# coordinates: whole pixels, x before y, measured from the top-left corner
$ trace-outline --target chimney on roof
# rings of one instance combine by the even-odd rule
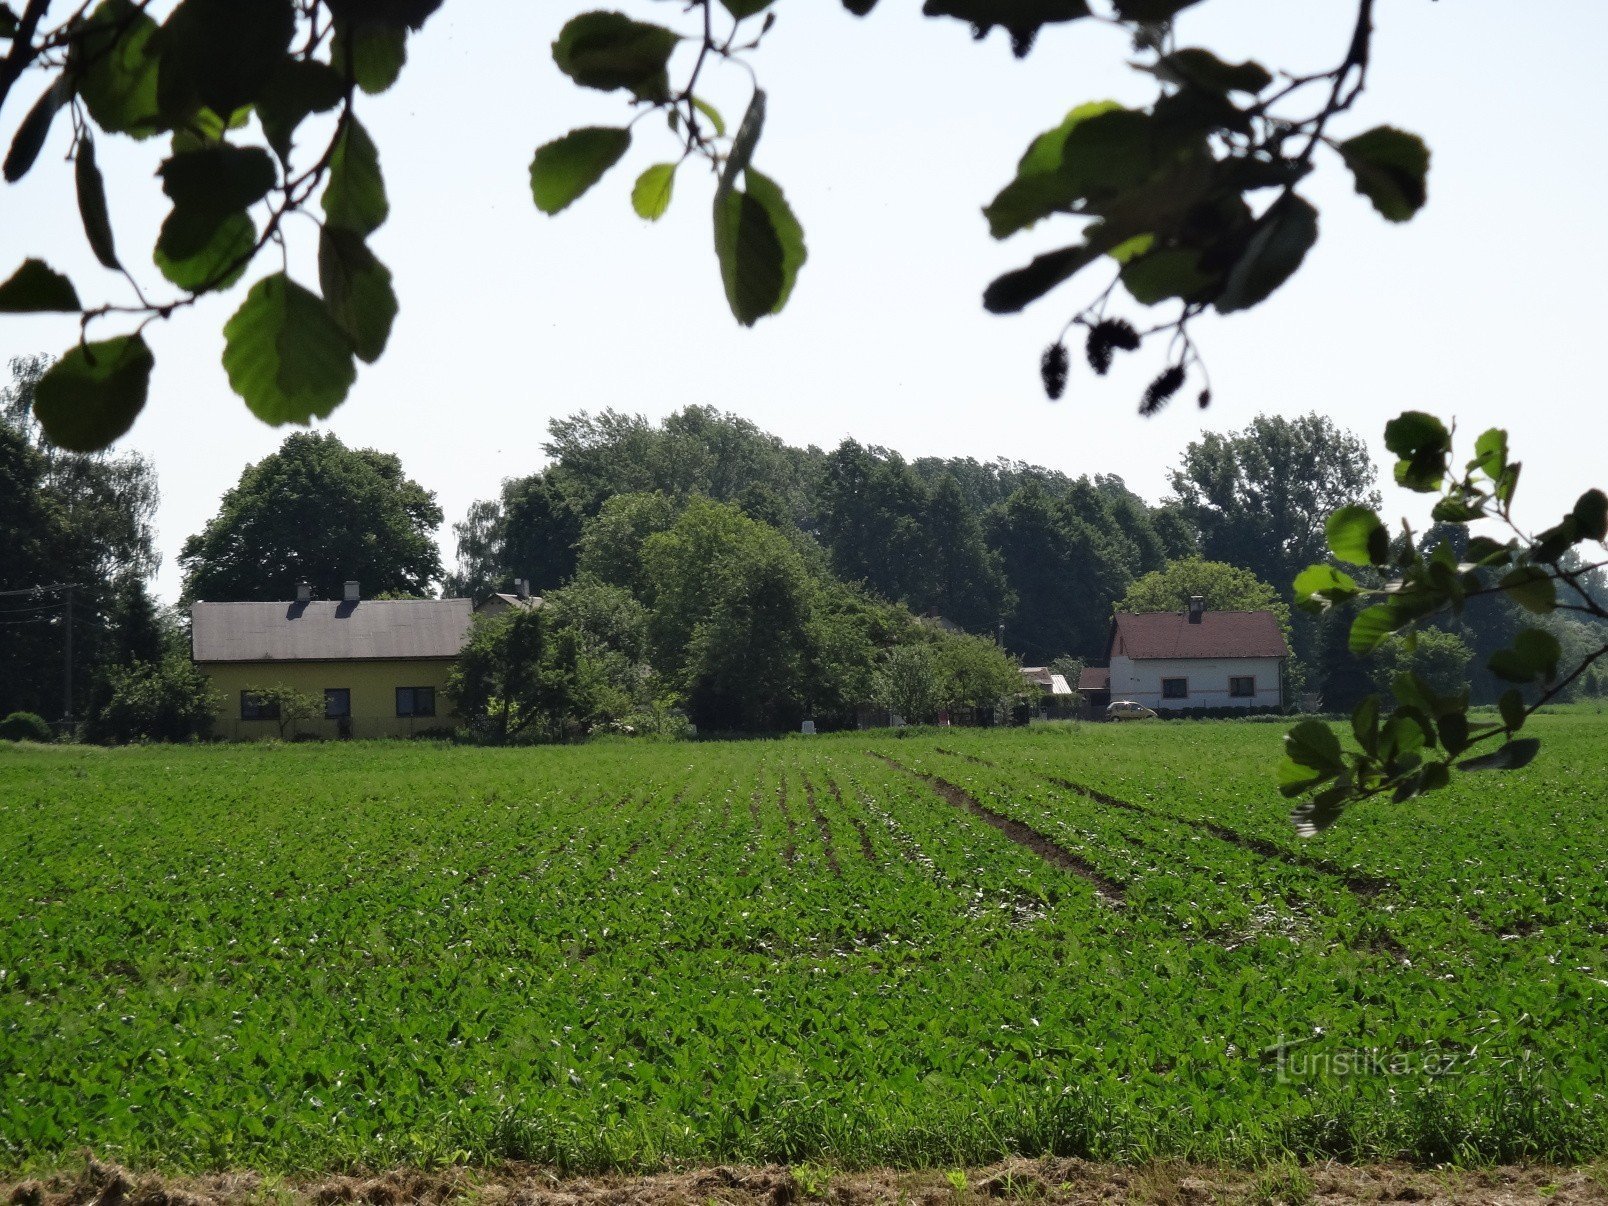
[[[296,593],[295,598],[297,603],[305,604],[310,602],[311,594],[310,584],[307,580],[303,579],[296,584]]]
[[[360,585],[358,581],[347,581],[344,585],[344,589],[343,598],[346,603],[357,603],[360,598]]]
[[[1204,596],[1194,595],[1189,599],[1188,622],[1195,624],[1201,623],[1205,608]]]
[[[530,597],[530,589],[529,580],[525,578],[517,578],[514,583],[516,597],[522,601],[527,601]]]

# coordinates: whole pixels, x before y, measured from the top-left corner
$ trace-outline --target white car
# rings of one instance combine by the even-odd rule
[[[1107,708],[1107,718],[1114,720],[1137,720],[1157,717],[1157,712],[1132,700],[1118,700],[1109,704]]]

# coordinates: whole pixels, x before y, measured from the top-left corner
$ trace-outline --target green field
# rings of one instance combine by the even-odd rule
[[[1283,727],[1237,721],[864,735],[723,744],[605,744],[515,751],[399,744],[120,749],[9,747],[0,758],[0,1169],[59,1167],[85,1149],[136,1167],[291,1171],[520,1158],[585,1170],[724,1160],[916,1165],[979,1163],[1010,1152],[1138,1161],[1162,1155],[1249,1163],[1278,1158],[1576,1161],[1608,1151],[1608,719],[1580,712],[1538,718],[1544,755],[1523,772],[1477,777],[1410,805],[1362,808],[1320,839],[1296,840],[1270,779]]]

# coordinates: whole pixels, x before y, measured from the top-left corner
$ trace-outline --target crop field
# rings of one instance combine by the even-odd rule
[[[925,1167],[983,1163],[1013,1153],[1133,1161],[1168,1156],[1251,1165],[1273,1159],[1579,1162],[1608,1150],[1608,721],[1583,711],[1537,718],[1544,754],[1521,773],[1470,777],[1425,801],[1360,809],[1319,839],[1297,840],[1271,782],[1281,725],[1211,722],[857,735],[723,744],[630,744],[503,750],[397,743],[125,749],[18,747],[0,750],[0,1171],[60,1168],[85,1149],[135,1168],[309,1170],[531,1159],[569,1170],[654,1168],[715,1160]]]

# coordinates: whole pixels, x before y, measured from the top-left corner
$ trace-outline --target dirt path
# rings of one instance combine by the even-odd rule
[[[1400,1165],[1288,1165],[1253,1171],[1169,1163],[1130,1167],[1049,1158],[1010,1161],[978,1169],[844,1172],[812,1166],[720,1167],[643,1175],[561,1176],[541,1167],[514,1165],[491,1169],[395,1170],[378,1175],[278,1179],[247,1173],[167,1178],[136,1174],[91,1160],[83,1170],[19,1182],[0,1179],[0,1201],[27,1206],[203,1206],[239,1203],[326,1206],[336,1203],[410,1204],[466,1203],[594,1206],[799,1206],[811,1202],[842,1204],[898,1203],[944,1206],[1003,1201],[1069,1204],[1122,1202],[1206,1206],[1210,1203],[1339,1203],[1386,1202],[1509,1204],[1539,1202],[1576,1204],[1608,1201],[1608,1168],[1501,1167],[1468,1171],[1417,1169]]]

